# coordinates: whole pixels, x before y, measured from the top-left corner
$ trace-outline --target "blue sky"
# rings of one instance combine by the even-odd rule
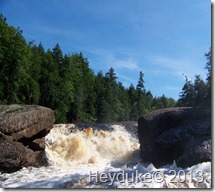
[[[42,42],[45,49],[52,49],[58,42],[64,54],[78,52],[82,52],[84,56],[88,58],[90,67],[97,74],[101,69],[104,75],[113,66],[119,80],[124,86],[128,87],[131,83],[136,86],[139,76],[140,71],[144,72],[145,89],[151,91],[154,96],[159,96],[163,95],[177,99],[185,82],[184,74],[193,80],[195,74],[199,74],[205,80],[207,71],[204,69],[206,61],[204,54],[208,51],[211,44],[211,1],[207,0],[109,0],[26,0],[17,1],[10,0],[0,0],[0,11],[6,17],[9,24],[15,27],[19,27],[23,30],[23,34],[27,41],[35,40],[36,44]]]

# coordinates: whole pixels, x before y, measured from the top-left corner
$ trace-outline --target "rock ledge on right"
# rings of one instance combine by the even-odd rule
[[[203,162],[211,161],[211,108],[202,108],[180,107],[176,107],[174,108],[167,108],[154,111],[150,113],[144,115],[138,119],[138,133],[141,151],[140,154],[144,162],[150,162],[157,166],[161,166],[166,164],[171,163],[175,160],[178,166],[185,168]]]

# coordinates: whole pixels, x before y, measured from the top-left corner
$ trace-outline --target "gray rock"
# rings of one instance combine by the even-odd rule
[[[198,139],[192,139],[185,148],[184,153],[178,158],[177,163],[179,166],[184,167],[190,166],[200,163],[198,162],[202,162],[211,161],[211,139],[204,138],[200,138]]]
[[[45,138],[44,137],[42,138],[36,139],[30,143],[29,144],[29,148],[33,149],[34,151],[38,151],[46,149],[45,148]]]
[[[0,138],[0,171],[5,172],[11,172],[16,171],[20,169],[25,166],[26,167],[35,165],[37,162],[37,157],[35,153],[30,149],[29,149],[26,147],[21,143],[16,141],[12,141],[5,137],[3,138],[4,137]]]
[[[12,136],[17,141],[23,138],[29,138],[44,130],[49,131],[53,126],[55,119],[53,111],[50,109],[45,107],[32,105],[0,105],[0,132],[4,133],[4,134]]]
[[[211,144],[208,140],[210,140],[211,136],[211,110],[204,108],[184,108],[177,107],[179,108],[169,108],[158,110],[140,117],[138,121],[138,133],[140,144],[141,152],[141,156],[144,161],[151,162],[158,166],[168,163],[172,163],[175,159],[180,167],[186,167],[198,163],[211,160]],[[202,143],[206,142],[209,147],[203,151]],[[201,157],[197,156],[201,154]]]
[[[44,138],[53,126],[55,119],[53,111],[50,109],[45,107],[33,105],[0,105],[0,171],[7,172],[16,171],[24,167],[41,165],[41,163],[45,164],[44,157],[43,159],[44,154],[45,144]]]

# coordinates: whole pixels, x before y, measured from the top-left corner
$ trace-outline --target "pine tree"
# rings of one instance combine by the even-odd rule
[[[14,27],[9,26],[6,22],[6,18],[1,15],[0,18],[0,27],[1,31],[0,40],[0,93],[0,101],[2,104],[21,103],[26,103],[26,91],[28,84],[29,75],[27,72],[29,67],[28,58],[28,47],[26,42],[22,35],[22,30],[19,28],[15,29]]]
[[[152,91],[147,91],[145,95],[145,103],[146,107],[145,105],[146,111],[145,112],[147,113],[152,111],[153,97],[152,93],[150,92]]]
[[[145,75],[141,72],[143,71],[140,71],[139,78],[139,80],[136,88],[137,94],[137,109],[136,107],[137,113],[137,117],[135,118],[140,118],[138,117],[146,113],[147,112],[145,100],[145,94],[146,94],[145,90],[143,76]]]
[[[186,82],[182,89],[182,91],[180,94],[180,98],[179,98],[177,106],[193,106],[191,107],[198,106],[210,106],[211,102],[211,49],[210,47],[210,51],[207,53],[205,55],[207,59],[206,67],[204,67],[208,70],[207,77],[207,82],[205,83],[200,77],[200,75],[195,75],[195,77],[194,82],[190,81],[186,76]]]
[[[112,122],[117,121],[118,117],[117,111],[116,108],[117,108],[116,105],[118,105],[117,92],[117,85],[116,78],[117,80],[116,74],[113,68],[110,68],[108,72],[105,75],[105,99],[104,104],[106,107],[106,112],[105,116],[106,122]]]
[[[98,123],[105,122],[106,105],[105,100],[105,94],[106,92],[104,84],[105,84],[105,79],[102,73],[102,71],[99,71],[95,78],[95,82],[94,89],[96,96],[95,108],[96,110],[96,118]]]
[[[137,110],[137,106],[138,108],[137,103],[137,93],[135,88],[132,83],[129,87],[128,92],[129,101],[130,111],[130,118],[128,119],[133,120],[137,120],[138,115]]]
[[[122,122],[120,121],[125,121],[129,120],[130,115],[130,111],[129,98],[128,92],[122,84],[120,81],[117,86],[118,93],[117,97],[116,110],[117,108],[116,113],[118,114],[118,118],[117,121]]]
[[[211,91],[212,87],[211,88],[212,83],[211,80],[211,76],[212,72],[211,71],[212,63],[211,48],[210,46],[210,49],[208,53],[205,53],[205,58],[206,56],[207,62],[205,68],[205,70],[206,68],[208,72],[207,75],[207,80],[206,78],[207,82],[207,90],[206,103],[207,105],[211,105],[211,93],[212,95]]]
[[[139,80],[136,88],[138,93],[141,93],[143,90],[145,92],[144,82],[143,77],[144,75],[142,71],[140,71],[139,78]]]
[[[44,106],[49,107],[54,110],[56,110],[58,105],[57,106],[58,100],[58,94],[60,90],[58,85],[60,81],[59,73],[59,69],[54,60],[52,52],[50,49],[48,49],[42,62],[41,67],[41,77],[39,83],[40,81],[40,88],[41,92],[40,105]]]
[[[211,50],[211,46],[210,49],[208,53],[205,53],[205,58],[206,56],[207,62],[205,68],[206,69],[208,70],[207,76],[207,80],[208,84],[211,84],[211,69],[212,61]]]
[[[202,106],[206,104],[207,91],[207,87],[205,83],[200,77],[200,75],[196,75],[194,81],[195,98],[195,106]]]
[[[93,122],[96,120],[95,113],[96,113],[95,106],[96,98],[94,90],[95,77],[93,72],[89,67],[89,63],[87,59],[88,58],[84,58],[82,53],[80,53],[79,56],[82,61],[83,80],[84,90],[83,89],[84,98],[84,109],[85,113],[83,115],[87,122]]]
[[[56,62],[57,63],[59,64],[57,65],[62,65],[63,61],[63,56],[62,51],[59,44],[57,43],[55,47],[53,48],[52,53],[53,57]]]
[[[180,93],[180,97],[178,101],[178,105],[181,106],[187,107],[187,106],[191,107],[195,106],[195,89],[192,81],[190,79],[189,81],[187,77],[186,78],[186,82],[182,89],[182,92]]]
[[[14,103],[31,104],[37,104],[51,108],[55,113],[56,123],[79,122],[109,122],[133,120],[137,120],[139,116],[149,112],[154,109],[167,107],[175,105],[175,100],[163,96],[154,98],[150,91],[146,92],[145,88],[144,75],[141,70],[139,78],[136,88],[131,84],[130,88],[125,88],[121,82],[117,82],[117,77],[113,68],[111,68],[104,76],[101,71],[96,75],[89,67],[89,63],[82,53],[76,53],[69,55],[64,55],[58,43],[53,49],[45,51],[41,42],[38,46],[32,41],[27,44],[19,27],[16,29],[6,23],[6,18],[0,15],[0,27],[1,31],[0,36],[0,104],[10,104]],[[186,83],[183,88],[179,102],[184,106],[191,105],[191,106],[204,104],[206,99],[208,103],[210,102],[211,76],[211,51],[205,55],[208,61],[205,69],[208,69],[207,84],[204,83],[199,76],[196,76],[194,83],[186,79]]]
[[[68,115],[69,119],[77,122],[81,121],[88,122],[93,122],[96,120],[95,117],[96,116],[95,103],[96,98],[94,90],[94,83],[95,79],[93,71],[89,68],[89,64],[87,59],[83,57],[82,53],[78,54],[74,54],[71,56],[74,76],[73,77],[73,84],[75,92],[74,93],[74,100],[72,103],[70,107],[70,111]]]
[[[27,104],[39,104],[40,96],[41,98],[40,86],[39,82],[41,77],[41,66],[44,56],[45,52],[41,43],[40,43],[38,47],[37,47],[33,41],[31,42],[29,42],[29,59],[28,57],[29,66],[30,66],[28,70],[29,78],[28,83],[29,85],[27,91]]]

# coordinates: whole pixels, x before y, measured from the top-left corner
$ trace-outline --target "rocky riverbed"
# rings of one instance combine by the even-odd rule
[[[11,173],[0,173],[1,187],[6,188],[185,188],[211,188],[211,162],[204,162],[185,169],[177,166],[174,162],[161,167],[155,167],[152,163],[143,163],[139,156],[140,152],[138,138],[133,135],[126,130],[125,126],[121,125],[102,125],[98,125],[97,130],[95,126],[89,127],[83,126],[82,128],[72,124],[63,125],[59,124],[53,127],[50,132],[45,138],[46,147],[45,150],[49,166],[23,168],[17,172]]]
[[[139,118],[138,122],[133,121],[107,124],[54,124],[55,119],[53,111],[51,109],[39,106],[4,105],[0,107],[0,187],[3,188],[211,188],[212,184],[211,177],[211,113],[210,109],[191,108],[170,108],[154,111]]]

